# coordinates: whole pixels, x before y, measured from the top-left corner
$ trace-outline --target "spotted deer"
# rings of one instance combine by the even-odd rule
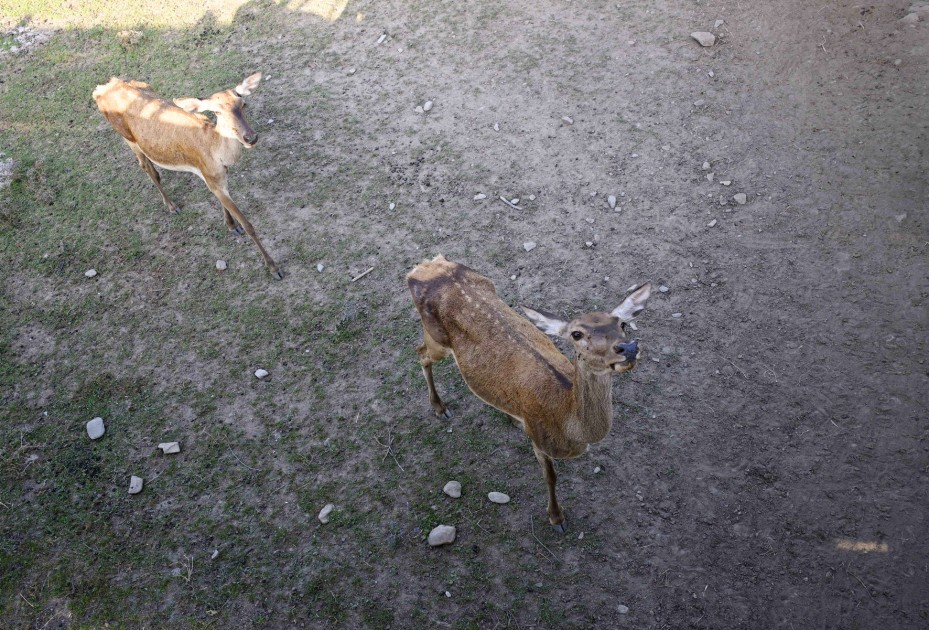
[[[449,417],[448,409],[436,391],[431,365],[452,353],[467,386],[484,402],[511,416],[530,438],[548,486],[548,517],[555,530],[562,533],[567,530],[565,516],[556,499],[556,475],[552,460],[577,457],[606,436],[612,424],[611,375],[633,369],[639,356],[638,342],[626,340],[627,324],[642,311],[651,291],[650,283],[639,287],[611,312],[590,312],[567,322],[543,311],[524,308],[528,320],[506,305],[497,295],[493,282],[467,267],[438,256],[415,267],[406,278],[422,322],[424,342],[417,348],[431,403],[436,415]],[[568,340],[575,350],[575,360],[569,361],[541,331]]]
[[[160,97],[145,83],[112,78],[107,84],[97,86],[92,95],[101,113],[132,150],[142,168],[154,182],[170,212],[178,213],[181,209],[166,194],[155,166],[168,170],[194,173],[201,178],[223,206],[225,225],[236,235],[246,233],[256,245],[272,274],[279,279],[283,277],[274,261],[265,250],[250,223],[230,197],[227,184],[227,169],[240,159],[243,147],[252,149],[259,139],[244,117],[244,98],[255,90],[261,79],[261,72],[245,78],[237,87],[218,92],[207,98],[180,98],[169,101]],[[207,111],[215,113],[215,123],[202,113]]]

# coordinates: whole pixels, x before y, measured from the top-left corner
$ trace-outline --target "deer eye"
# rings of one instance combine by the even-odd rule
[[[583,333],[579,331],[574,331],[571,333],[571,337],[575,340],[579,340],[583,338]]]
[[[627,324],[624,320],[620,325],[621,326],[621,330],[625,332],[627,329]]]

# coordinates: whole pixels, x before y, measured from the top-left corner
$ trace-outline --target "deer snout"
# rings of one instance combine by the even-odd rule
[[[635,361],[639,353],[637,341],[633,341],[623,344],[621,343],[616,345],[614,349],[615,349],[617,353],[625,357],[627,361]]]
[[[251,130],[249,130],[243,134],[243,140],[246,145],[250,147],[255,145],[258,140],[258,134]]]

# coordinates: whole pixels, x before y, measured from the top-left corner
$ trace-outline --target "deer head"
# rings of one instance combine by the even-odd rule
[[[216,116],[216,130],[226,138],[235,139],[247,148],[252,148],[257,143],[258,137],[257,133],[253,131],[244,116],[245,102],[243,97],[250,95],[257,87],[262,77],[260,72],[249,76],[234,88],[218,92],[207,98],[194,98],[190,97],[174,99],[174,103],[180,108],[192,113],[202,113],[211,110]]]

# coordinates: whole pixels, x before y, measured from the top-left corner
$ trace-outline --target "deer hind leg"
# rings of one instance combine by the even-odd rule
[[[438,395],[434,383],[432,368],[432,364],[446,357],[451,350],[437,343],[429,334],[425,327],[423,333],[424,339],[424,343],[417,347],[417,352],[420,358],[423,373],[427,383],[430,402],[435,412],[436,416],[449,418],[451,415],[446,406]]]
[[[251,239],[255,243],[271,273],[278,279],[284,279],[282,274],[274,261],[263,247],[254,230],[253,226],[247,220],[230,197],[225,181],[214,178],[204,178],[206,184],[221,203],[223,208],[227,226],[234,231],[234,227],[229,225],[232,219],[233,225],[237,223]]]
[[[128,143],[136,157],[141,167],[150,177],[155,184],[162,197],[165,204],[170,212],[175,214],[180,212],[180,207],[169,198],[162,186],[160,176],[150,159],[133,143]]]
[[[542,468],[544,476],[548,486],[549,494],[548,507],[547,509],[550,523],[556,532],[564,534],[567,530],[567,523],[563,512],[558,504],[556,496],[556,486],[557,476],[554,469],[554,463],[552,458],[533,444],[534,453]]]

